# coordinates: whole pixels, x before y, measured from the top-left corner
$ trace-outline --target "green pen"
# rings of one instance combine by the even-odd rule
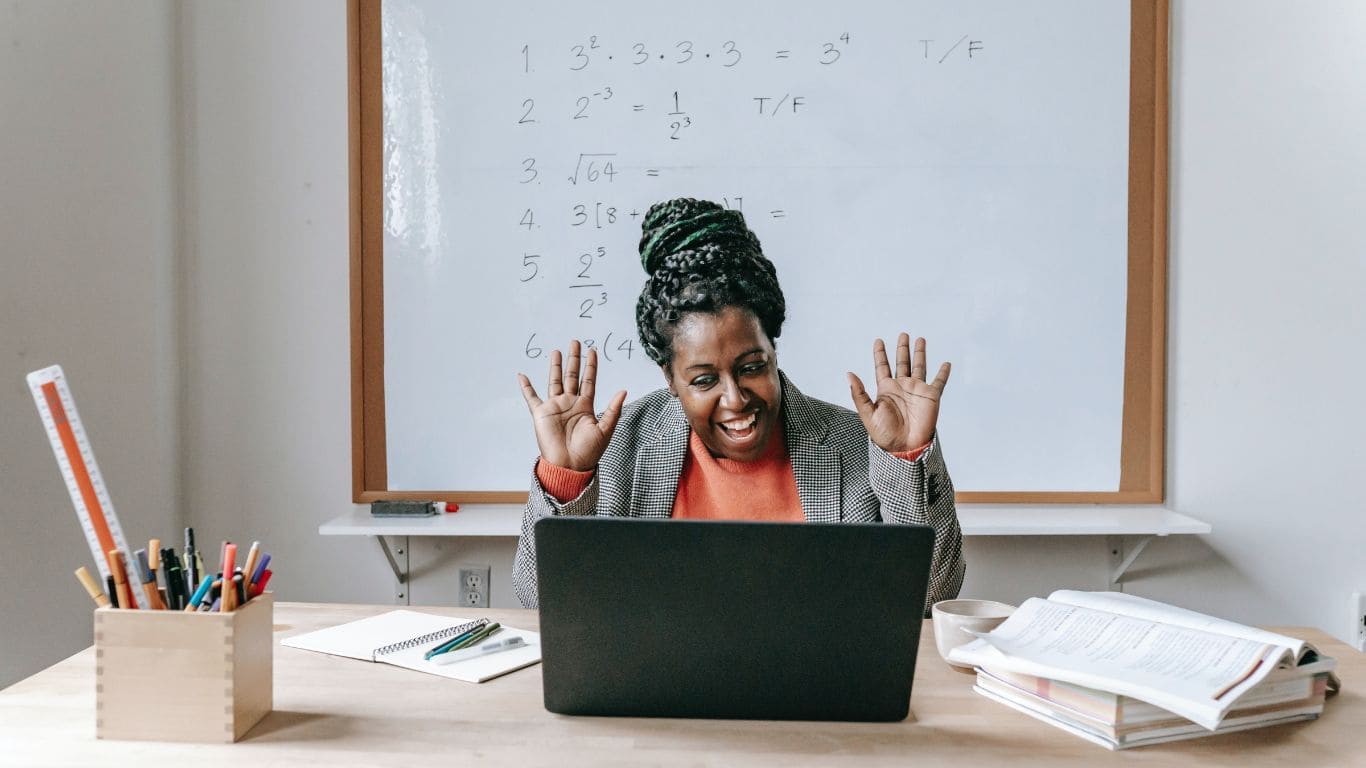
[[[496,622],[485,627],[474,635],[456,644],[447,650],[447,652],[458,650],[477,644],[501,629],[500,624]]]
[[[424,654],[424,659],[429,660],[434,656],[449,651],[456,643],[460,642],[483,629],[486,625],[486,619],[485,623],[481,623],[476,626],[445,641],[434,647]]]

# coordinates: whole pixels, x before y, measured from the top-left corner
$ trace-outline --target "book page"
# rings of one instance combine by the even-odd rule
[[[1048,597],[1049,601],[1106,611],[1128,616],[1251,640],[1255,642],[1276,645],[1289,649],[1293,657],[1298,660],[1308,645],[1303,641],[1287,636],[1121,592],[1091,592],[1071,590],[1057,590]]]
[[[1265,677],[1288,652],[1278,646],[1032,598],[1028,599],[1004,624],[974,642],[953,651],[952,661],[1016,671],[1111,691],[1154,703],[1212,728],[1242,693]]]

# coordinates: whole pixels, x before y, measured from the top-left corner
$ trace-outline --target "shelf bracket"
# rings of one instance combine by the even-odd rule
[[[1110,564],[1113,569],[1109,579],[1109,586],[1111,590],[1122,591],[1123,578],[1127,571],[1146,547],[1153,539],[1155,535],[1151,534],[1139,538],[1127,552],[1122,536],[1113,536],[1107,537],[1107,546],[1110,557]]]
[[[408,536],[395,537],[396,541],[395,547],[391,549],[390,545],[384,536],[379,535],[375,537],[393,572],[395,579],[395,604],[410,604],[410,599],[408,586],[409,564],[409,555]]]

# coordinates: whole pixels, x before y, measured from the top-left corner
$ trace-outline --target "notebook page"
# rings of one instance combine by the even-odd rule
[[[285,646],[373,662],[372,651],[384,646],[405,641],[466,623],[469,619],[435,615],[406,610],[396,610],[281,640],[281,644]]]

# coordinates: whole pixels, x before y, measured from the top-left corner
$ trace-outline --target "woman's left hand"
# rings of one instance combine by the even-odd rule
[[[883,339],[876,339],[873,347],[877,395],[876,400],[871,399],[859,377],[850,371],[848,376],[855,408],[873,442],[887,453],[898,453],[913,450],[930,442],[936,426],[940,400],[950,374],[950,363],[943,363],[933,381],[926,381],[925,339],[917,337],[912,355],[908,333],[901,333],[898,339],[896,373],[893,378]]]

